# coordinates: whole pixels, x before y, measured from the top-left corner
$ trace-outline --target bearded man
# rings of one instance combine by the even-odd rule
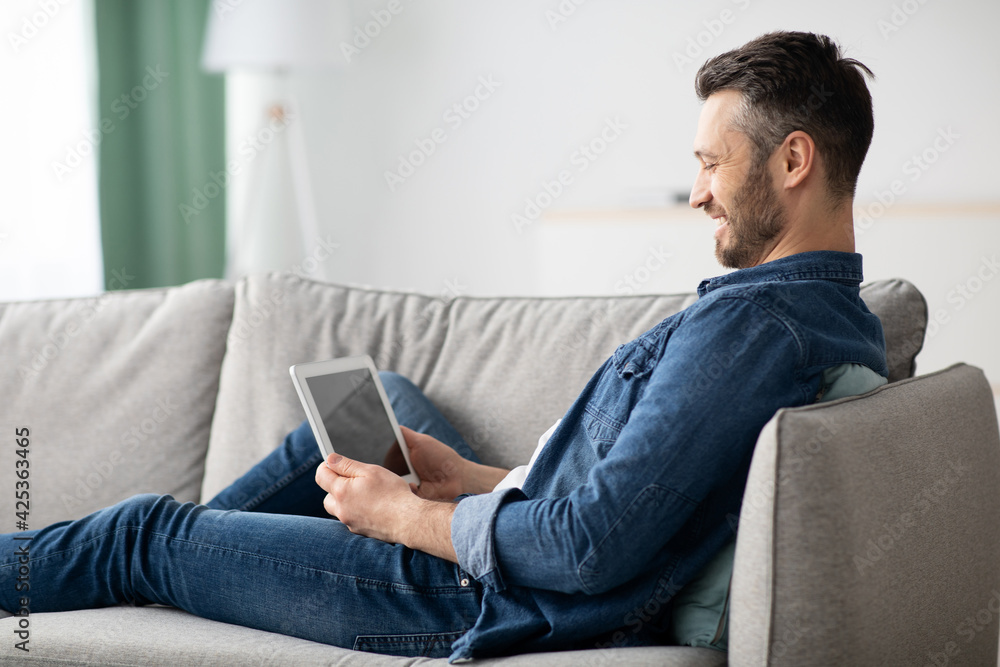
[[[31,540],[31,611],[40,612],[136,602],[174,605],[197,615],[356,649],[403,655],[450,656],[452,661],[506,653],[616,645],[667,643],[674,595],[698,577],[733,540],[732,517],[738,516],[756,438],[777,410],[884,384],[887,371],[882,325],[859,297],[863,260],[854,251],[852,204],[856,181],[873,133],[872,104],[861,63],[846,58],[827,36],[778,31],[707,61],[697,74],[696,92],[704,102],[693,147],[699,169],[689,201],[717,223],[715,251],[720,264],[736,271],[700,282],[697,301],[619,348],[595,373],[566,414],[541,437],[532,461],[513,472],[485,466],[416,387],[398,375],[382,375],[422,483],[416,490],[390,471],[335,455],[322,461],[307,423],[292,433],[268,458],[205,505],[180,504],[168,496],[139,495],[80,519],[16,535]],[[0,607],[16,611],[17,543],[10,534],[0,538]],[[663,603],[636,625],[628,619],[653,599]]]

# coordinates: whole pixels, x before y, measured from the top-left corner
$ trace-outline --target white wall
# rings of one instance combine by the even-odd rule
[[[689,189],[695,166],[690,151],[699,106],[691,84],[702,60],[775,28],[827,32],[875,72],[876,136],[859,183],[859,205],[865,210],[898,179],[904,189],[884,213],[876,207],[859,240],[869,279],[901,275],[919,285],[934,309],[950,309],[951,319],[930,341],[921,357],[922,372],[962,359],[985,366],[995,382],[1000,381],[1000,352],[994,349],[1000,304],[1000,280],[988,282],[958,310],[948,293],[979,270],[980,258],[1000,251],[994,159],[1000,151],[1000,52],[994,44],[1000,6],[995,0],[846,0],[836,3],[746,0],[685,3],[656,0],[505,0],[399,0],[402,11],[340,71],[296,76],[291,84],[301,104],[301,127],[306,135],[320,225],[341,247],[322,270],[334,281],[437,293],[457,285],[466,294],[614,293],[624,273],[644,261],[652,241],[669,245],[673,262],[643,287],[651,291],[691,291],[701,278],[723,272],[712,262],[711,229],[698,227],[700,220],[662,209],[634,217],[625,209],[664,205]],[[235,128],[253,128],[268,97],[252,77],[241,75],[230,80],[230,118]],[[563,169],[572,177],[543,217],[518,231],[510,220]],[[446,138],[414,173],[392,192],[384,176],[439,127]],[[578,147],[598,136],[610,118],[624,127],[605,152],[582,172]],[[447,110],[476,92],[482,78],[500,83],[458,127]],[[364,26],[389,0],[351,0],[355,25]],[[229,193],[235,212],[246,198],[245,179],[237,179]],[[915,171],[912,156],[926,151],[934,163]],[[576,8],[563,22],[551,23],[561,8]],[[934,139],[949,128],[957,138],[946,144]],[[689,47],[693,62],[677,62]],[[923,208],[937,206],[929,219]]]

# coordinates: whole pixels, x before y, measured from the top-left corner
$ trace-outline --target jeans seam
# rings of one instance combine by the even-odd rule
[[[88,545],[101,540],[111,535],[117,534],[119,531],[132,529],[141,530],[141,528],[130,526],[121,526],[109,531],[104,532],[70,548],[48,553],[41,556],[31,556],[31,562],[44,561],[59,556],[76,553]],[[17,561],[9,564],[0,564],[0,569],[18,566]]]
[[[42,561],[73,554],[80,551],[90,544],[107,538],[123,531],[133,531],[137,533],[145,533],[150,536],[162,538],[168,541],[175,541],[204,548],[212,549],[294,567],[307,571],[349,579],[355,582],[388,589],[434,595],[451,594],[466,594],[474,592],[474,586],[462,587],[458,585],[427,587],[412,586],[396,582],[376,580],[324,569],[320,569],[299,563],[253,552],[178,537],[139,526],[120,526],[112,530],[106,531],[70,548],[32,558],[32,562]],[[0,569],[19,565],[15,562],[1,565]]]
[[[229,547],[182,538],[141,527],[124,527],[120,529],[133,529],[149,533],[149,535],[200,547],[251,557],[279,564],[287,565],[307,571],[349,579],[355,582],[362,583],[394,590],[409,591],[424,593],[438,591],[451,593],[455,592],[464,593],[467,589],[456,586],[450,586],[427,588],[408,585],[397,582],[377,580],[315,567],[284,559]]]
[[[429,641],[438,642],[448,641],[449,644],[468,632],[470,628],[437,632],[396,634],[365,634],[356,636],[353,650],[364,650],[360,648],[365,645],[380,646],[412,644],[425,644]]]

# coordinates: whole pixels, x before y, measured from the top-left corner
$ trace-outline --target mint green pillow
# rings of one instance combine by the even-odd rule
[[[710,648],[728,651],[728,609],[730,584],[736,540],[732,538],[709,562],[697,576],[691,581],[672,599],[673,611],[669,635],[671,644]]]
[[[683,588],[672,600],[673,610],[669,635],[672,644],[709,648],[724,651],[728,650],[729,595],[736,541],[734,536],[709,562],[698,575]],[[867,393],[884,384],[888,381],[866,366],[858,364],[844,364],[825,369],[817,402],[831,401],[839,398]]]

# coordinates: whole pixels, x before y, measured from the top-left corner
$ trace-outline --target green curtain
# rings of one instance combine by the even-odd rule
[[[223,276],[225,260],[225,212],[224,77],[203,72],[199,64],[210,0],[95,0],[99,84],[98,97],[101,140],[99,147],[99,197],[106,289],[170,286],[201,278]]]

